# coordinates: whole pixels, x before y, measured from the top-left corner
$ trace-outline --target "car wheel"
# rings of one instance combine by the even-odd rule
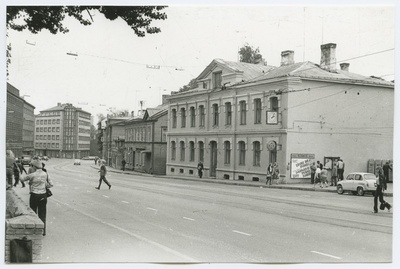
[[[363,196],[364,194],[364,189],[362,187],[358,187],[357,189],[357,193],[359,196]]]
[[[337,193],[339,194],[343,194],[344,192],[342,185],[338,185],[337,188]]]

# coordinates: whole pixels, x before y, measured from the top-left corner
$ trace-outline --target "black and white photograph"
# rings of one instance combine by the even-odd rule
[[[5,187],[2,192],[4,224],[0,251],[4,254],[2,266],[24,267],[141,268],[320,268],[394,268],[400,263],[395,251],[399,248],[398,213],[394,191],[399,174],[396,166],[399,146],[395,139],[399,120],[395,94],[397,29],[396,13],[399,8],[396,1],[206,1],[197,3],[193,1],[19,1],[4,0],[2,4],[1,115]]]

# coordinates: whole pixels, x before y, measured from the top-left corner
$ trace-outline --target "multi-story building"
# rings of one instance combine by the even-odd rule
[[[26,154],[30,155],[33,154],[34,148],[33,148],[34,112],[35,107],[29,103],[20,96],[19,90],[9,83],[7,83],[7,103],[6,126],[6,147],[12,150],[17,157]]]
[[[35,150],[37,155],[66,158],[80,158],[89,155],[90,147],[90,138],[91,114],[71,104],[64,104],[58,103],[57,106],[41,111],[40,114],[35,116]]]
[[[124,156],[126,163],[126,168],[140,172],[154,174],[161,174],[165,175],[166,171],[166,159],[167,145],[166,136],[168,125],[168,112],[167,105],[161,105],[155,108],[148,108],[142,117],[129,120],[124,122],[125,127]]]
[[[341,157],[346,164],[346,172],[357,171],[366,171],[368,159],[392,159],[393,151],[394,83],[375,77],[368,77],[349,72],[349,64],[345,63],[341,64],[341,69],[336,69],[336,44],[321,44],[321,61],[319,65],[311,62],[294,63],[294,51],[282,51],[281,56],[281,66],[274,67],[224,61],[218,59],[213,61],[196,79],[200,87],[184,92],[180,92],[169,97],[169,120],[167,166],[167,175],[197,176],[196,168],[198,161],[203,161],[205,169],[204,173],[206,177],[240,180],[265,180],[266,169],[269,163],[278,163],[281,176],[288,183],[309,182],[311,162],[319,160],[327,165],[331,165],[333,160]]]

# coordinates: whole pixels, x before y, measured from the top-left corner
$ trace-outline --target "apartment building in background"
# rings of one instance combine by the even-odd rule
[[[57,106],[42,111],[37,115],[35,117],[35,153],[36,155],[60,158],[81,158],[90,155],[90,142],[91,114],[69,103],[58,103]]]
[[[32,155],[34,152],[34,111],[35,107],[24,99],[24,96],[20,97],[20,91],[15,87],[7,82],[6,128],[6,148],[12,150],[17,158],[23,155]]]

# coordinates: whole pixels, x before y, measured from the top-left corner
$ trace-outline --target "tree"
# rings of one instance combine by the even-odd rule
[[[262,59],[262,55],[258,52],[260,52],[258,47],[255,49],[247,43],[240,48],[240,49],[238,53],[240,54],[240,62],[251,63],[255,64],[259,63]]]
[[[96,10],[102,14],[111,21],[120,18],[124,20],[137,36],[144,37],[146,33],[151,34],[158,33],[162,30],[158,27],[151,27],[150,25],[153,20],[164,20],[168,17],[162,10],[167,6],[7,6],[6,25],[8,30],[13,30],[20,31],[27,30],[35,34],[39,33],[41,30],[46,29],[53,34],[70,32],[69,30],[63,23],[64,18],[68,16],[72,17],[79,21],[83,26],[91,25],[94,21],[90,11]],[[11,61],[11,45],[7,44],[7,75],[8,73],[8,66]],[[85,19],[84,13],[87,13],[90,19]]]
[[[90,12],[96,10],[105,16],[108,20],[113,20],[120,18],[124,20],[137,36],[144,37],[146,33],[151,34],[161,32],[160,28],[156,27],[150,27],[152,20],[164,20],[168,17],[162,11],[166,6],[7,6],[7,29],[21,31],[26,29],[35,34],[44,29],[48,30],[53,34],[62,33],[66,33],[70,30],[63,25],[63,21],[66,16],[72,17],[79,21],[82,25],[91,25],[93,19]],[[91,20],[83,18],[86,11]]]
[[[180,92],[189,91],[187,90],[193,89],[198,87],[198,83],[197,83],[196,79],[192,79],[188,84],[180,88],[179,91]]]

